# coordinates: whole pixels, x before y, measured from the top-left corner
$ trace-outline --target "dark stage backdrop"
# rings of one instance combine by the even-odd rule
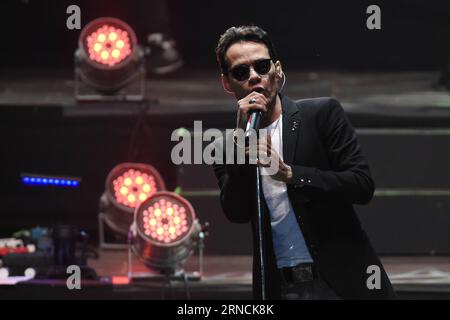
[[[137,130],[137,139],[133,149],[133,158],[129,156],[129,143],[138,115],[130,111],[128,115],[121,116],[92,114],[82,117],[70,117],[64,113],[68,108],[54,106],[13,106],[2,108],[0,120],[0,147],[2,163],[0,167],[0,212],[2,219],[0,226],[0,237],[7,236],[21,228],[30,228],[38,225],[49,226],[59,223],[74,224],[86,229],[94,242],[97,236],[98,201],[104,190],[104,182],[108,173],[116,164],[130,160],[153,164],[159,171],[166,182],[168,190],[174,190],[175,186],[180,186],[193,205],[201,222],[210,222],[210,234],[206,242],[206,254],[251,254],[251,239],[250,226],[232,224],[225,218],[220,206],[217,183],[211,167],[204,165],[190,165],[176,166],[171,164],[170,152],[175,142],[169,143],[172,130],[183,126],[192,131],[192,115],[174,115],[146,116],[144,121],[153,134],[147,136],[144,129]],[[379,254],[450,254],[449,213],[450,199],[447,195],[397,195],[397,190],[419,190],[423,189],[448,190],[450,175],[448,168],[450,162],[449,131],[436,130],[405,132],[383,128],[387,121],[366,116],[364,129],[360,129],[358,124],[363,122],[350,113],[350,118],[358,130],[358,138],[368,159],[378,192],[384,190],[384,194],[376,196],[369,206],[356,206],[357,214]],[[79,189],[27,187],[20,185],[20,172],[80,176],[83,180]],[[234,113],[221,114],[219,122],[212,114],[198,114],[196,119],[202,119],[204,129],[211,127],[225,128],[233,121]]]
[[[450,29],[450,2],[437,0],[432,1],[422,0],[373,1],[363,0],[340,1],[322,0],[292,1],[239,1],[235,0],[221,1],[196,0],[192,1],[168,0],[169,24],[170,31],[176,39],[188,66],[210,68],[215,66],[214,49],[218,37],[227,27],[252,23],[260,25],[271,34],[280,52],[280,57],[287,67],[311,68],[362,69],[432,69],[441,67],[448,60]],[[126,20],[136,30],[141,41],[146,33],[159,30],[167,23],[161,17],[155,3],[164,1],[124,0],[112,1],[100,0],[2,0],[0,4],[0,21],[2,33],[0,56],[0,65],[10,67],[43,66],[70,68],[73,62],[73,53],[76,48],[79,31],[69,31],[66,27],[66,6],[73,4],[80,5],[82,13],[82,26],[98,16],[113,16]],[[370,31],[366,28],[366,7],[375,3],[381,7],[382,30]]]
[[[373,1],[326,1],[322,0],[298,1],[181,1],[169,0],[170,28],[189,68],[215,68],[214,47],[219,35],[229,26],[253,23],[260,25],[272,34],[286,68],[367,70],[438,69],[447,61],[449,54],[450,18],[450,2],[417,0],[377,1],[382,10],[382,31],[366,30],[366,9]],[[138,141],[139,151],[133,159],[128,158],[128,145],[138,115],[123,117],[96,117],[81,119],[66,118],[63,106],[12,106],[3,108],[0,120],[1,179],[0,184],[1,215],[0,236],[6,236],[19,228],[54,224],[60,222],[75,223],[87,228],[92,236],[96,236],[98,200],[104,188],[104,179],[111,168],[118,163],[129,160],[151,163],[162,172],[170,190],[182,182],[179,173],[170,163],[170,132],[183,123],[172,123],[172,127],[153,118],[150,124],[155,133],[153,142],[144,137]],[[66,6],[77,3],[82,9],[82,25],[99,16],[114,16],[126,20],[137,32],[140,39],[148,32],[158,31],[159,24],[151,18],[155,1],[57,0],[1,0],[0,5],[0,72],[9,69],[50,68],[71,69],[79,32],[66,30]],[[430,197],[375,198],[371,206],[357,209],[363,222],[379,253],[450,253],[448,198]],[[417,135],[396,143],[397,136],[369,136],[362,137],[362,144],[371,162],[378,188],[447,188],[449,179],[447,167],[449,155],[447,138],[434,138],[432,142]],[[234,227],[223,218],[217,198],[190,197],[202,219],[211,222],[211,236],[207,245],[207,253],[250,253],[249,226]],[[18,179],[21,172],[52,173],[83,177],[81,189],[73,190],[23,188]],[[400,163],[390,162],[399,144],[406,146]],[[232,123],[234,115],[230,113],[229,118],[223,120],[223,127]],[[210,177],[196,181],[202,186],[214,179]],[[422,153],[414,161],[406,155],[416,154],[417,149]],[[415,170],[429,173],[423,181],[424,174],[411,174]],[[184,125],[192,124],[192,119],[183,118]],[[231,236],[239,241],[226,242]],[[439,125],[448,127],[448,122]]]

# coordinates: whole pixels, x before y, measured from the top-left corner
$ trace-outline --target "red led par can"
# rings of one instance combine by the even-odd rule
[[[142,163],[121,163],[113,168],[107,176],[105,184],[105,191],[100,201],[100,211],[104,215],[105,221],[111,228],[120,233],[126,235],[133,220],[133,216],[136,208],[143,202],[157,192],[166,190],[164,181],[159,173],[153,166]]]
[[[100,91],[111,92],[117,91],[128,83],[139,67],[143,59],[143,52],[138,44],[136,35],[133,29],[125,22],[116,18],[110,17],[102,17],[89,22],[83,29],[80,35],[78,43],[79,48],[76,53],[76,62],[79,68],[82,79],[93,87]]]
[[[180,268],[184,260],[187,259],[197,242],[201,227],[198,221],[193,207],[186,199],[173,192],[163,192],[155,193],[143,202],[136,208],[132,230],[133,238],[133,242],[132,246],[133,250],[144,262],[148,267],[160,270],[176,270]]]

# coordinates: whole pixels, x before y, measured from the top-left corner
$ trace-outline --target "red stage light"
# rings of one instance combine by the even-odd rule
[[[102,64],[112,66],[119,63],[131,55],[131,40],[129,35],[126,31],[108,24],[104,24],[89,35],[86,39],[86,44],[90,59]]]
[[[136,35],[132,28],[124,21],[111,17],[102,17],[89,22],[81,31],[78,42],[78,48],[75,54],[75,91],[77,99],[82,100],[123,100],[142,101],[145,91],[145,66],[144,51],[137,41]]]
[[[123,163],[112,169],[106,180],[106,188],[109,198],[120,208],[130,213],[134,213],[134,209],[136,208],[144,201],[156,192],[165,190],[165,185],[158,171],[153,167],[147,164],[131,163]]]
[[[143,211],[142,222],[146,235],[156,241],[167,243],[175,241],[185,236],[188,230],[187,224],[189,223],[185,215],[181,217],[181,210],[185,210],[184,208],[165,199],[163,198],[155,202]]]
[[[137,58],[136,54],[138,45],[136,35],[132,28],[125,22],[115,18],[107,17],[103,17],[94,20],[84,27],[80,35],[79,42],[79,46],[81,50],[80,55],[85,57],[93,67],[104,70],[118,69],[119,65],[123,67],[133,60]]]
[[[134,215],[133,234],[133,251],[145,261],[148,266],[159,269],[165,269],[176,270],[190,254],[198,239],[201,228],[191,204],[184,198],[172,192],[156,192],[137,207]]]
[[[122,163],[113,168],[108,175],[105,184],[105,190],[100,202],[100,211],[102,219],[114,230],[122,234],[126,235],[133,220],[133,215],[136,208],[150,197],[156,192],[165,190],[165,184],[158,171],[150,165],[139,163]]]
[[[114,194],[117,202],[129,207],[135,208],[158,190],[158,186],[155,177],[135,169],[130,169],[125,172],[113,180],[113,184]]]

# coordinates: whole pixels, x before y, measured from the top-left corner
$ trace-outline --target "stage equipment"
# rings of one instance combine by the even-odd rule
[[[82,101],[143,101],[145,94],[145,62],[143,50],[138,44],[135,32],[126,22],[110,17],[102,17],[92,21],[83,28],[79,38],[78,48],[75,54],[75,95],[77,100]]]
[[[73,188],[75,187],[79,187],[81,182],[81,178],[69,177],[56,176],[50,175],[43,175],[37,174],[21,173],[21,181],[23,185],[30,186],[48,186],[65,187],[69,187]]]
[[[100,201],[99,220],[99,239],[101,248],[122,249],[127,249],[126,239],[130,226],[133,221],[133,215],[136,208],[144,201],[156,192],[165,190],[165,184],[158,171],[151,165],[140,163],[122,163],[113,168],[108,175],[105,184],[105,191],[101,197]],[[107,243],[105,239],[105,224],[115,233],[123,238],[122,243]]]
[[[200,280],[202,275],[203,251],[205,233],[202,229],[191,204],[184,198],[173,192],[157,192],[139,205],[135,211],[133,224],[130,228],[129,239],[129,262],[128,274],[131,281],[139,279],[149,279],[184,280],[186,287],[189,280]],[[199,271],[189,274],[183,271],[183,264],[193,252],[197,246],[199,257]],[[133,272],[132,253],[138,256],[153,273],[137,274]]]

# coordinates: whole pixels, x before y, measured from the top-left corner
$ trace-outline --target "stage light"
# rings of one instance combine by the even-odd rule
[[[49,175],[43,175],[23,173],[21,176],[21,181],[23,185],[30,186],[49,186],[64,187],[68,187],[75,188],[80,186],[81,180],[80,178],[70,177],[53,176]]]
[[[83,28],[79,38],[78,49],[75,54],[75,92],[77,100],[127,100],[138,101],[144,99],[145,85],[145,69],[144,54],[142,48],[138,45],[135,33],[127,23],[118,19],[109,17],[102,17],[92,21]]]
[[[105,184],[105,191],[100,200],[99,229],[101,247],[106,248],[111,247],[104,240],[104,235],[103,222],[107,224],[113,231],[123,235],[127,235],[131,224],[133,221],[133,215],[135,210],[139,205],[156,192],[165,190],[165,184],[158,171],[150,165],[139,163],[122,163],[113,168],[107,176]],[[118,247],[113,244],[112,247]],[[123,248],[123,245],[117,246]]]
[[[182,264],[189,256],[200,240],[202,229],[196,217],[195,211],[190,203],[184,198],[173,192],[157,192],[140,204],[135,211],[133,224],[130,229],[130,242],[132,251],[150,268],[165,273],[175,273],[182,269]]]

